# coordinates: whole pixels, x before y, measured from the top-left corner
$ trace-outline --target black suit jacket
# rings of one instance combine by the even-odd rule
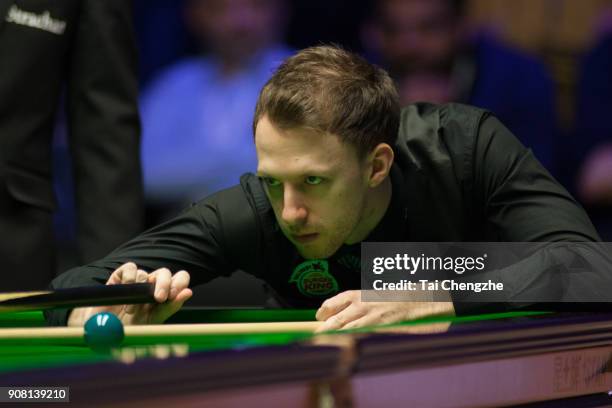
[[[69,142],[74,172],[79,244],[83,260],[92,260],[103,255],[119,243],[137,233],[142,223],[142,191],[139,158],[139,122],[137,106],[136,54],[133,39],[130,1],[123,0],[0,0],[0,260],[2,266],[0,290],[19,290],[42,287],[48,283],[54,272],[51,214],[55,207],[51,169],[51,151],[54,122],[60,96],[65,92]]]

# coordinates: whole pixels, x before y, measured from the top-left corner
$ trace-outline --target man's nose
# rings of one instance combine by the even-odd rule
[[[303,201],[303,198],[299,192],[289,186],[285,186],[284,191],[282,217],[284,222],[289,226],[299,226],[305,223],[308,213]]]

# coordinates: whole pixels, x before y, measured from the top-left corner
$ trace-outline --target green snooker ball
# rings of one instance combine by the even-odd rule
[[[104,352],[108,352],[112,348],[120,346],[124,338],[124,330],[123,325],[119,318],[112,313],[108,312],[102,312],[94,315],[88,319],[84,326],[84,338],[89,347],[95,351]]]

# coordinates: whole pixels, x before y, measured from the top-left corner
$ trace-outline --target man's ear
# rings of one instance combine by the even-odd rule
[[[385,180],[389,173],[394,160],[394,153],[392,148],[386,143],[380,143],[372,150],[368,156],[369,170],[368,181],[369,187],[376,187],[382,183]]]

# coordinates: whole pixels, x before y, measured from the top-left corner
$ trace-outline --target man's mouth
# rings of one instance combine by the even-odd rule
[[[304,244],[311,242],[316,239],[319,235],[318,233],[310,233],[308,234],[303,234],[297,235],[293,234],[292,237],[295,241]]]

